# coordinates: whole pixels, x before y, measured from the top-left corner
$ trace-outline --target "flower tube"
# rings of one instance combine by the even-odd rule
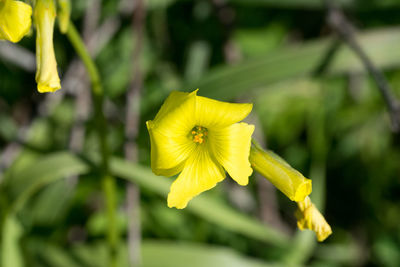
[[[253,143],[250,153],[250,162],[254,170],[255,170],[265,177],[292,201],[303,201],[305,197],[311,193],[312,189],[311,180],[306,178],[299,172],[291,167],[287,162],[271,151],[265,151],[257,145]]]
[[[53,92],[61,88],[60,81],[58,74],[56,61],[53,44],[53,31],[56,14],[55,4],[53,0],[37,0],[34,12],[34,20],[37,28],[36,47],[37,70],[36,75],[36,79],[38,91],[42,93],[47,92]]]

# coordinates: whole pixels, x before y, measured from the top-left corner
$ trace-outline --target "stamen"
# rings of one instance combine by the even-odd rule
[[[190,137],[193,141],[193,142],[201,144],[205,142],[206,140],[206,136],[208,135],[208,131],[207,128],[200,126],[195,126],[191,131]]]

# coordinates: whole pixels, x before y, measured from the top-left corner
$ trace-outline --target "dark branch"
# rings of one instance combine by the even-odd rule
[[[329,0],[325,1],[328,10],[327,21],[332,28],[339,36],[353,51],[360,59],[367,70],[374,79],[381,94],[387,106],[391,120],[392,125],[392,129],[395,133],[400,131],[400,103],[397,99],[384,75],[373,63],[357,41],[355,37],[355,27],[347,20],[342,11]]]
[[[312,74],[315,77],[317,77],[321,75],[326,71],[336,54],[336,53],[339,49],[341,43],[339,40],[335,39],[330,45],[327,49],[326,53],[323,56],[320,62],[315,69]]]

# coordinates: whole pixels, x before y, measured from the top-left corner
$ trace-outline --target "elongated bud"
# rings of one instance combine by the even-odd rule
[[[19,1],[7,0],[0,0],[0,40],[8,40],[12,42],[18,42],[29,32],[31,25],[31,20],[32,10],[31,6],[25,3]]]
[[[58,18],[59,27],[60,31],[64,34],[67,32],[69,25],[70,22],[71,8],[70,0],[58,0],[59,7]]]
[[[312,189],[311,180],[306,178],[299,172],[291,167],[287,162],[271,151],[265,151],[257,145],[253,143],[251,147],[250,156],[249,160],[254,170],[258,172],[268,179],[268,180],[291,200],[294,201],[303,201],[305,197],[311,193]]]
[[[300,230],[308,229],[315,232],[318,240],[320,242],[324,241],[332,232],[331,228],[323,216],[311,201],[310,197],[306,197],[303,201],[298,202],[298,208],[299,208],[296,212],[296,216],[298,220],[297,224]]]
[[[60,81],[57,70],[57,66],[53,44],[53,33],[56,14],[56,9],[53,0],[37,0],[36,3],[34,13],[34,20],[37,29],[36,46],[36,54],[37,64],[36,81],[38,85],[38,91],[42,93],[45,92],[53,92],[61,88]]]

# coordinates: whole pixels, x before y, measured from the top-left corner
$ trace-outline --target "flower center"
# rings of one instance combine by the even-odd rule
[[[193,141],[193,142],[201,144],[206,141],[206,140],[208,133],[208,129],[204,127],[200,126],[196,126],[191,130],[190,135]]]

